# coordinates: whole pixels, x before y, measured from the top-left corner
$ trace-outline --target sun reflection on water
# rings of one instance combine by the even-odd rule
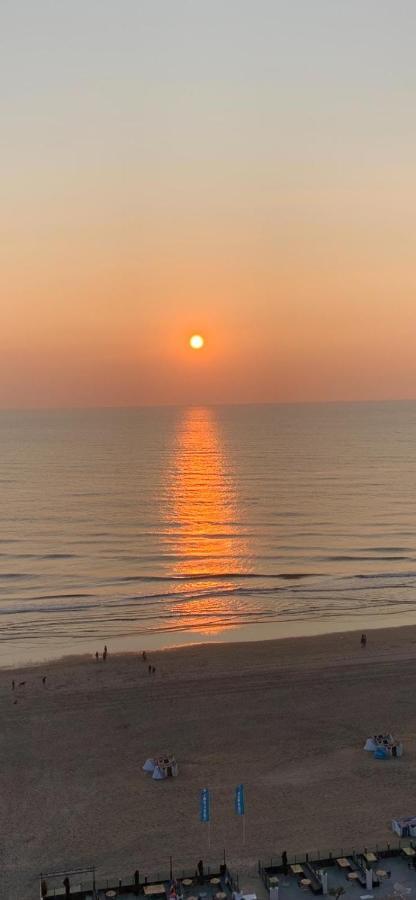
[[[238,612],[239,601],[234,592],[238,586],[238,577],[250,571],[234,480],[214,411],[208,408],[191,408],[186,410],[177,427],[174,448],[169,473],[167,514],[169,550],[176,557],[171,574],[179,578],[176,591],[179,595],[171,613],[181,618],[181,628],[213,633],[231,625]]]

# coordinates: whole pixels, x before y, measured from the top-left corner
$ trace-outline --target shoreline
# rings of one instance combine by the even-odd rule
[[[356,623],[351,623],[351,627],[334,630],[326,630],[326,623],[312,623],[313,630],[309,633],[287,634],[265,638],[255,636],[250,639],[236,638],[229,640],[207,636],[198,640],[191,640],[181,643],[150,647],[144,638],[139,648],[112,650],[111,639],[108,639],[109,650],[112,658],[138,658],[144,650],[149,655],[167,654],[171,652],[191,651],[201,647],[231,647],[265,645],[279,645],[285,642],[317,641],[323,639],[335,639],[342,635],[360,635],[363,631],[372,636],[382,634],[386,632],[403,632],[414,630],[416,643],[416,622],[393,625],[389,622],[382,626],[368,625],[368,619],[362,628],[356,627]],[[95,651],[88,651],[84,650],[80,652],[64,652],[60,655],[38,659],[29,659],[21,663],[0,664],[0,673],[7,672],[11,673],[34,668],[45,668],[73,661],[89,661],[94,659]],[[134,638],[135,644],[140,643]]]

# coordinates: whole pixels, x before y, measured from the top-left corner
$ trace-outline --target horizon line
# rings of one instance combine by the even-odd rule
[[[416,397],[383,398],[316,400],[290,400],[268,401],[232,401],[200,402],[170,402],[127,404],[105,404],[49,406],[12,406],[0,407],[0,413],[28,413],[84,411],[117,410],[161,409],[214,407],[290,406],[357,405],[374,405],[400,403],[416,403]]]

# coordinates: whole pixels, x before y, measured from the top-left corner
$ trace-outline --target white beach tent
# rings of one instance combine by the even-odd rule
[[[162,780],[168,777],[176,777],[178,774],[178,765],[175,758],[171,755],[165,754],[166,755],[155,758],[148,758],[143,766],[143,771],[152,775],[152,778],[156,780]]]
[[[416,835],[416,816],[411,816],[407,817],[403,817],[397,818],[392,820],[392,830],[396,833],[401,837],[407,837]]]
[[[394,744],[394,737],[390,734],[385,735],[381,735],[370,737],[367,739],[363,749],[366,751],[375,752],[381,745],[381,747],[385,746],[384,741],[386,741],[388,746]]]

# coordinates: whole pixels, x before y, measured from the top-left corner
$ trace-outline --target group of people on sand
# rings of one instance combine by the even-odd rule
[[[151,675],[156,673],[156,669],[153,665],[149,664],[148,667],[148,674]],[[142,651],[142,658],[143,662],[147,662],[147,656],[146,651]]]
[[[17,686],[18,688],[27,686],[26,685],[26,680],[18,682]],[[16,681],[13,679],[11,683],[11,688],[13,692],[16,690]],[[41,680],[44,687],[46,686],[47,677],[42,675]],[[13,704],[17,705],[18,701],[15,699]]]
[[[95,654],[95,658],[97,662],[102,658],[103,661],[106,662],[108,655],[108,649],[106,644],[101,657],[98,651]],[[156,667],[150,664],[148,666],[148,674],[153,676],[156,672]],[[143,662],[147,662],[147,655],[145,650],[141,654]],[[13,683],[13,690],[14,688],[14,681]]]

